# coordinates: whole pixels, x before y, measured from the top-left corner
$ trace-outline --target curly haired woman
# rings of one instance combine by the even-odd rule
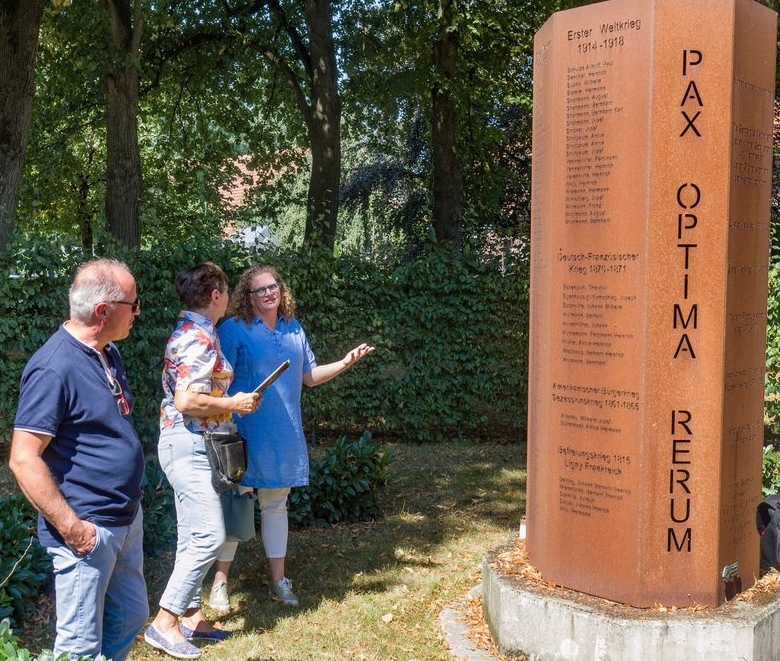
[[[290,367],[264,392],[263,405],[256,412],[234,419],[248,446],[248,466],[243,481],[244,488],[257,489],[261,515],[261,533],[270,573],[270,597],[287,605],[298,606],[298,600],[285,573],[285,562],[288,534],[287,499],[291,487],[308,485],[309,461],[302,421],[300,402],[302,386],[312,387],[322,384],[342,373],[375,348],[363,343],[348,352],[340,361],[318,366],[301,324],[294,318],[296,306],[292,293],[277,271],[269,266],[257,265],[244,272],[234,290],[225,320],[218,330],[223,351],[236,372],[230,391],[252,390],[284,360],[290,359]],[[213,587],[209,599],[210,606],[221,613],[229,611],[227,584],[229,570],[238,542],[227,541],[218,556]]]

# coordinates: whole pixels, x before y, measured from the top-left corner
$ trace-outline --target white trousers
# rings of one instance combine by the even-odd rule
[[[257,489],[259,506],[261,511],[261,536],[267,558],[282,558],[286,556],[288,533],[287,499],[290,491],[290,487]],[[222,546],[217,560],[221,562],[233,562],[238,545],[238,541],[226,541]],[[242,490],[247,488],[241,486]]]

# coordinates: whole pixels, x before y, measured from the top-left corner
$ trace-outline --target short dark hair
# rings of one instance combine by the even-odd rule
[[[188,308],[204,308],[208,306],[211,299],[211,295],[214,290],[225,291],[228,286],[227,276],[221,268],[212,262],[203,262],[181,271],[177,274],[175,283],[177,292],[180,299]]]

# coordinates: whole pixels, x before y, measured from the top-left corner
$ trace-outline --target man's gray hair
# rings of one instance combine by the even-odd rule
[[[78,268],[69,292],[70,318],[81,323],[89,323],[92,318],[94,307],[101,302],[123,300],[124,292],[117,280],[117,275],[121,270],[132,275],[127,265],[123,262],[115,259],[101,258],[81,264]]]

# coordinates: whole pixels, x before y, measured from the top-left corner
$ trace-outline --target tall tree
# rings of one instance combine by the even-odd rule
[[[438,13],[440,24],[433,46],[433,82],[431,94],[431,123],[433,162],[433,224],[436,238],[441,243],[446,243],[458,251],[461,246],[463,183],[457,145],[458,121],[454,87],[456,80],[459,46],[459,33],[457,23],[457,0],[440,0]]]
[[[55,0],[46,6],[40,31],[35,80],[36,96],[24,173],[19,195],[16,224],[21,230],[33,228],[49,234],[69,235],[78,240],[84,248],[91,251],[95,242],[100,242],[105,225],[106,107],[102,78],[108,39],[93,39],[108,32],[106,10],[92,0]]]
[[[140,0],[102,0],[109,17],[112,51],[111,60],[105,64],[104,79],[107,114],[107,125],[106,214],[109,231],[127,246],[138,247],[141,238],[140,213],[142,177],[138,133],[139,77],[138,78],[140,46],[143,25]]]
[[[247,14],[258,15],[268,8],[271,21],[262,31],[248,30],[248,44],[257,51],[282,75],[292,91],[295,102],[306,126],[312,162],[308,191],[304,242],[320,243],[332,252],[336,233],[341,170],[341,104],[338,85],[339,76],[333,32],[332,0],[259,0],[247,8]]]
[[[208,1],[200,3],[195,11],[185,3],[167,0],[167,10],[175,15],[174,24],[161,29],[149,59],[153,66],[164,63],[172,68],[187,63],[182,80],[189,80],[197,69],[209,77],[214,75],[213,68],[224,69],[223,80],[230,91],[240,88],[248,95],[224,100],[232,108],[243,103],[245,108],[235,108],[240,116],[247,106],[277,120],[275,136],[266,141],[279,143],[280,136],[287,136],[289,141],[274,147],[277,156],[284,151],[296,166],[301,154],[294,141],[301,131],[296,124],[304,127],[311,164],[307,196],[304,242],[322,244],[332,251],[336,234],[341,167],[341,107],[333,16],[334,0],[242,0]],[[283,95],[285,106],[290,99],[299,113],[281,113],[271,106]],[[262,140],[249,136],[241,147],[257,147]],[[240,80],[255,76],[255,90],[248,90]],[[256,63],[248,61],[247,52],[255,54],[255,59],[264,64],[264,71],[258,72]],[[195,61],[195,51],[209,53],[210,61]],[[197,84],[192,81],[182,91],[183,95],[193,94]],[[222,127],[232,121],[228,116],[216,119]],[[254,123],[267,132],[267,124],[261,120]],[[206,93],[223,95],[224,91],[212,90]],[[213,70],[203,71],[204,64]]]
[[[304,229],[289,236],[334,246],[338,217],[342,154],[346,153],[368,189],[381,180],[383,199],[375,196],[361,212],[378,226],[391,218],[395,225],[371,234],[394,250],[411,234],[418,243],[433,229],[441,240],[457,245],[463,235],[494,228],[507,231],[525,207],[523,176],[529,158],[531,39],[540,19],[558,0],[478,0],[179,0],[145,3],[142,25],[139,0],[55,0],[59,15],[45,11],[40,44],[38,93],[47,95],[45,103],[35,105],[35,124],[20,196],[18,223],[33,222],[68,233],[81,230],[84,242],[99,241],[105,203],[109,229],[129,245],[138,245],[143,165],[143,232],[166,231],[175,223],[178,236],[187,236],[190,225],[214,233],[227,219],[217,191],[236,174],[230,160],[250,154],[266,193],[235,213],[241,222],[269,222],[290,199],[289,226]],[[363,239],[353,231],[349,239],[356,248]],[[110,39],[94,41],[94,34],[112,35]],[[341,147],[344,132],[350,151]]]
[[[312,153],[312,165],[308,197],[305,239],[320,236],[324,245],[332,251],[336,232],[341,170],[341,105],[338,88],[338,73],[334,43],[330,0],[304,0],[304,12],[308,33],[310,72],[309,98],[297,95],[298,104],[307,126]]]
[[[0,250],[5,248],[15,224],[16,206],[28,142],[34,95],[34,78],[40,25],[46,0],[0,0]]]
[[[382,0],[371,3],[356,3],[349,11],[349,21],[356,27],[344,34],[345,82],[343,88],[349,135],[359,136],[378,157],[379,166],[388,158],[408,169],[404,147],[419,117],[424,119],[424,136],[432,154],[426,171],[413,174],[428,187],[430,203],[418,209],[418,217],[426,219],[438,239],[456,246],[465,232],[517,231],[518,215],[527,207],[511,198],[521,198],[530,159],[531,64],[533,33],[558,6],[558,0],[435,0]],[[400,207],[392,196],[386,200],[388,215]],[[384,172],[398,172],[383,165]]]

